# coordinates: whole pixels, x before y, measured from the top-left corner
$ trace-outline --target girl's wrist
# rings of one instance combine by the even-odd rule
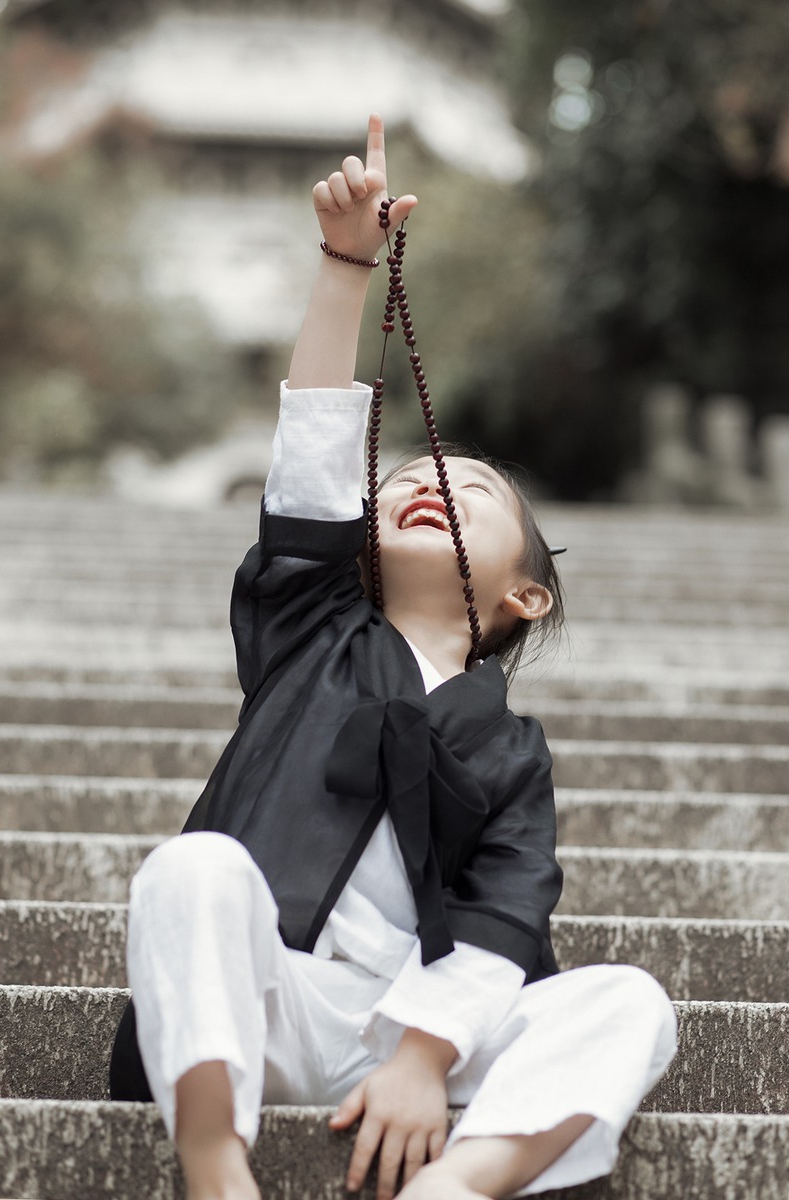
[[[317,267],[316,281],[319,287],[323,288],[335,296],[366,296],[373,272],[371,269],[357,267],[321,253]]]
[[[404,1057],[410,1055],[417,1057],[422,1063],[428,1062],[435,1066],[445,1076],[458,1057],[458,1051],[452,1042],[430,1034],[418,1028],[410,1027],[404,1031],[396,1053]]]

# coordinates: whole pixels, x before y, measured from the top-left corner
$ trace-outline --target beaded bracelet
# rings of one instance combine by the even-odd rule
[[[324,239],[320,244],[321,250],[329,257],[349,264],[365,268],[372,269],[376,268],[380,265],[378,259],[366,260],[361,259],[339,253],[331,249]]]

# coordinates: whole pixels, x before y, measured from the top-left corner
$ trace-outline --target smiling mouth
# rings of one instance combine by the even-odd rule
[[[425,526],[437,529],[448,533],[451,532],[449,521],[444,511],[433,506],[412,508],[406,512],[399,525],[399,529],[406,529],[416,526]]]

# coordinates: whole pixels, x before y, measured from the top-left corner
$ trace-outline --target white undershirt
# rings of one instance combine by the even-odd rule
[[[524,981],[524,971],[501,955],[464,943],[457,943],[454,953],[424,968],[418,939],[416,908],[391,820],[386,813],[374,832],[318,938],[313,954],[319,958],[345,960],[393,982],[376,1006],[361,1039],[382,1061],[392,1054],[405,1026],[415,1027],[453,1042],[460,1055],[451,1072],[456,1073],[512,1004]],[[361,485],[364,469],[365,437],[371,389],[356,383],[352,389],[308,389],[291,392],[282,384],[280,415],[266,490],[266,510],[273,514],[327,520],[352,520],[362,514]],[[421,651],[409,641],[428,693],[445,680]]]

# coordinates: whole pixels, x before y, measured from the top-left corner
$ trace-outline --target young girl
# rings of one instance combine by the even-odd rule
[[[449,459],[451,488],[470,565],[482,641],[482,666],[468,671],[470,637],[466,598],[432,458],[420,457],[385,481],[377,498],[383,613],[367,599],[360,565],[367,525],[359,492],[370,390],[353,382],[356,342],[373,258],[383,241],[378,212],[387,193],[382,122],[371,117],[366,164],[352,157],[313,193],[326,245],[283,395],[259,538],[237,573],[230,612],[244,699],[239,723],[184,831],[151,854],[131,884],[128,971],[135,1003],[123,1020],[112,1061],[112,1093],[120,1099],[156,1098],[178,1147],[191,1200],[259,1196],[245,1157],[256,1136],[261,1103],[338,1104],[330,1126],[341,1131],[359,1121],[345,1183],[358,1192],[378,1151],[377,1198],[448,1200],[528,1194],[574,1184],[611,1171],[621,1130],[676,1051],[674,1010],[655,980],[633,967],[597,966],[557,974],[547,923],[561,891],[549,755],[538,722],[507,710],[505,677],[495,653],[558,612],[560,600],[552,559],[522,496],[491,465],[464,457]],[[408,216],[417,198],[404,195],[389,210],[393,228]],[[468,1106],[447,1142],[447,1103]]]

